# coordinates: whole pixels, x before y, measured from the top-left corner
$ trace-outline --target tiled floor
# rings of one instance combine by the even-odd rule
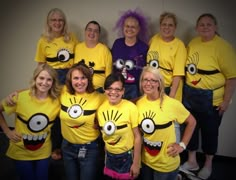
[[[236,176],[234,171],[236,171],[236,158],[232,158],[219,156],[214,157],[213,167],[213,171],[211,176],[208,180],[235,180]],[[16,175],[13,162],[8,158],[5,156],[5,152],[8,145],[8,141],[4,134],[0,132],[0,180],[18,180],[17,176]],[[65,178],[63,166],[63,162],[61,161],[51,161],[50,165],[49,174],[49,179],[52,180],[56,179],[59,180],[66,180]],[[202,166],[204,159],[203,155],[199,153],[198,156],[200,166]],[[183,154],[182,155],[182,161],[185,161],[187,156],[186,157],[186,153],[185,153]],[[99,179],[103,179],[102,177],[98,178]]]

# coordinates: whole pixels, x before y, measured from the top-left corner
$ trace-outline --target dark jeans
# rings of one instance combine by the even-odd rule
[[[84,180],[94,180],[98,179],[99,169],[99,157],[101,153],[100,152],[100,145],[98,140],[96,140],[88,144],[73,144],[64,139],[63,138],[62,146],[63,158],[65,170],[66,178],[68,180],[79,180],[77,179]]]
[[[62,85],[64,85],[66,80],[66,75],[69,70],[70,69],[54,69],[57,71],[59,83]]]
[[[48,180],[48,174],[49,162],[49,158],[45,158],[47,159],[27,161],[20,161],[16,160],[15,162],[16,168],[17,173],[19,174],[20,180]]]
[[[178,171],[179,173],[178,167],[176,170],[169,172],[161,172],[154,170],[148,166],[142,163],[141,174],[141,179],[144,180],[175,180],[177,179]]]
[[[135,84],[125,84],[124,88],[125,87],[124,99],[125,99],[129,100],[134,99],[140,96],[139,89],[137,85]]]

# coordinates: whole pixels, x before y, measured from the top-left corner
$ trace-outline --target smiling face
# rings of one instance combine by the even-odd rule
[[[176,25],[173,18],[169,17],[167,17],[163,19],[160,24],[160,32],[161,36],[163,39],[163,40],[168,42],[169,41],[173,40],[174,38],[174,34],[176,29]]]
[[[59,12],[55,11],[56,12],[52,13],[48,20],[48,24],[51,30],[54,34],[61,35],[62,31],[63,33],[63,27],[64,29],[65,22],[64,18]]]
[[[159,85],[159,81],[155,76],[153,73],[149,72],[145,72],[142,77],[141,83],[141,87],[142,87],[144,93],[149,97],[159,97],[159,93],[158,89]]]
[[[37,92],[38,93],[47,95],[52,86],[53,82],[53,78],[50,75],[46,70],[43,70],[43,72],[42,70],[36,78],[35,81]]]
[[[128,38],[136,38],[138,34],[140,29],[139,24],[139,23],[136,19],[132,17],[128,17],[124,22],[123,32],[125,37]]]
[[[98,25],[93,23],[89,23],[86,27],[85,32],[85,40],[88,44],[89,41],[90,43],[97,44],[99,40],[100,30]]]
[[[124,90],[123,85],[121,81],[116,81],[112,83],[109,87],[105,89],[105,93],[108,99],[110,104],[115,105],[119,103],[122,99],[122,97],[124,94]]]
[[[80,71],[76,69],[71,73],[71,79],[72,87],[74,88],[75,92],[80,93],[85,93],[88,85],[88,80],[84,74]]]
[[[202,16],[204,17],[201,17],[197,23],[196,30],[200,36],[201,36],[203,41],[208,41],[214,38],[214,37],[216,33],[217,28],[216,24],[212,18],[207,16]]]

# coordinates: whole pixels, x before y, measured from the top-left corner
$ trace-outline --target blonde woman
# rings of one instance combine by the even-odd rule
[[[51,139],[51,128],[55,121],[56,116],[59,114],[60,106],[59,100],[60,90],[57,80],[57,74],[55,70],[47,64],[43,64],[38,66],[35,70],[31,81],[30,88],[22,91],[18,93],[14,100],[15,105],[7,105],[4,99],[0,105],[0,125],[6,135],[10,139],[10,144],[6,154],[9,157],[14,160],[17,172],[19,174],[20,180],[31,179],[39,180],[42,179],[48,180],[48,169],[52,146]],[[14,130],[9,129],[3,115],[3,111],[9,114],[15,113],[15,126]]]
[[[182,103],[177,100],[166,95],[164,91],[165,91],[164,81],[163,77],[158,69],[148,66],[143,69],[140,80],[140,91],[144,94],[136,103],[139,113],[139,126],[143,134],[142,158],[142,165],[141,174],[144,179],[156,180],[160,180],[165,179],[172,180],[177,179],[177,176],[180,163],[180,158],[179,154],[184,151],[190,139],[196,124],[194,117],[190,113],[183,105]],[[185,123],[186,127],[184,132],[180,143],[176,143],[176,135],[175,131],[174,122]]]

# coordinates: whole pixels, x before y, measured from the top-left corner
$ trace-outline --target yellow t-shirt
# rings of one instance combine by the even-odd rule
[[[184,70],[186,59],[186,54],[187,54],[185,45],[184,44],[181,40],[175,37],[172,41],[168,42],[163,41],[159,34],[156,34],[150,39],[149,44],[149,49],[147,55],[147,61],[149,65],[160,69],[160,71],[164,78],[165,82],[165,87],[170,87],[172,83],[173,77],[174,76],[184,76],[185,74]],[[183,83],[181,82],[177,91],[176,97],[175,98],[181,101],[182,99],[182,93]]]
[[[82,60],[84,60],[85,64],[90,68],[93,73],[93,83],[96,89],[100,87],[103,87],[105,80],[105,79],[112,71],[112,58],[110,50],[109,51],[108,47],[101,43],[99,43],[93,48],[88,48],[85,43],[86,42],[78,43],[75,49],[75,63],[77,63],[81,61]]]
[[[127,100],[123,99],[119,104],[115,105],[110,105],[107,99],[99,108],[97,114],[98,121],[101,128],[103,139],[105,143],[106,150],[111,153],[116,154],[124,153],[133,148],[134,144],[134,139],[133,128],[137,127],[138,125],[138,113],[136,105],[131,102]]]
[[[98,108],[101,104],[104,101],[105,97],[104,95],[95,91],[95,92],[88,94],[89,93],[71,95],[67,90],[66,86],[65,85],[62,91],[60,101],[61,99],[60,121],[61,119],[61,129],[63,138],[64,138],[71,143],[78,144],[84,144],[93,141],[98,138],[99,134],[99,130],[95,128],[95,115]]]
[[[41,62],[45,63],[45,62],[51,66],[55,69],[63,69],[70,68],[74,63],[74,51],[75,47],[78,42],[77,38],[76,37],[72,32],[71,35],[71,39],[69,42],[65,42],[63,36],[54,39],[50,42],[49,43],[45,37],[41,37],[37,43],[37,47],[35,59],[36,62]]]
[[[44,100],[39,100],[29,94],[29,90],[26,90],[19,93],[16,102],[16,106],[8,106],[3,102],[2,102],[4,109],[7,114],[16,113],[15,126],[15,130],[22,135],[22,141],[15,143],[11,141],[9,147],[7,151],[7,156],[13,159],[18,160],[37,160],[47,158],[51,155],[51,127],[56,117],[59,113],[60,107],[59,99],[53,100],[49,97]]]
[[[236,55],[234,50],[231,45],[220,37],[216,35],[212,41],[206,42],[202,42],[200,37],[196,37],[189,43],[188,48],[188,57],[186,63],[186,84],[192,87],[197,88],[204,89],[213,90],[213,105],[217,106],[223,101],[224,91],[224,86],[227,79],[236,77],[236,69],[235,71],[236,63]]]
[[[162,105],[160,108],[160,100],[150,101],[146,99],[148,98],[144,95],[143,97],[138,100],[136,104],[138,108],[139,116],[139,125],[142,130],[143,134],[143,139],[142,162],[153,169],[162,172],[169,172],[177,169],[180,164],[180,156],[172,157],[168,156],[167,151],[167,146],[172,143],[176,143],[176,135],[173,122],[176,121],[181,124],[185,121],[190,114],[184,107],[181,102],[166,95],[164,96],[164,100]]]

